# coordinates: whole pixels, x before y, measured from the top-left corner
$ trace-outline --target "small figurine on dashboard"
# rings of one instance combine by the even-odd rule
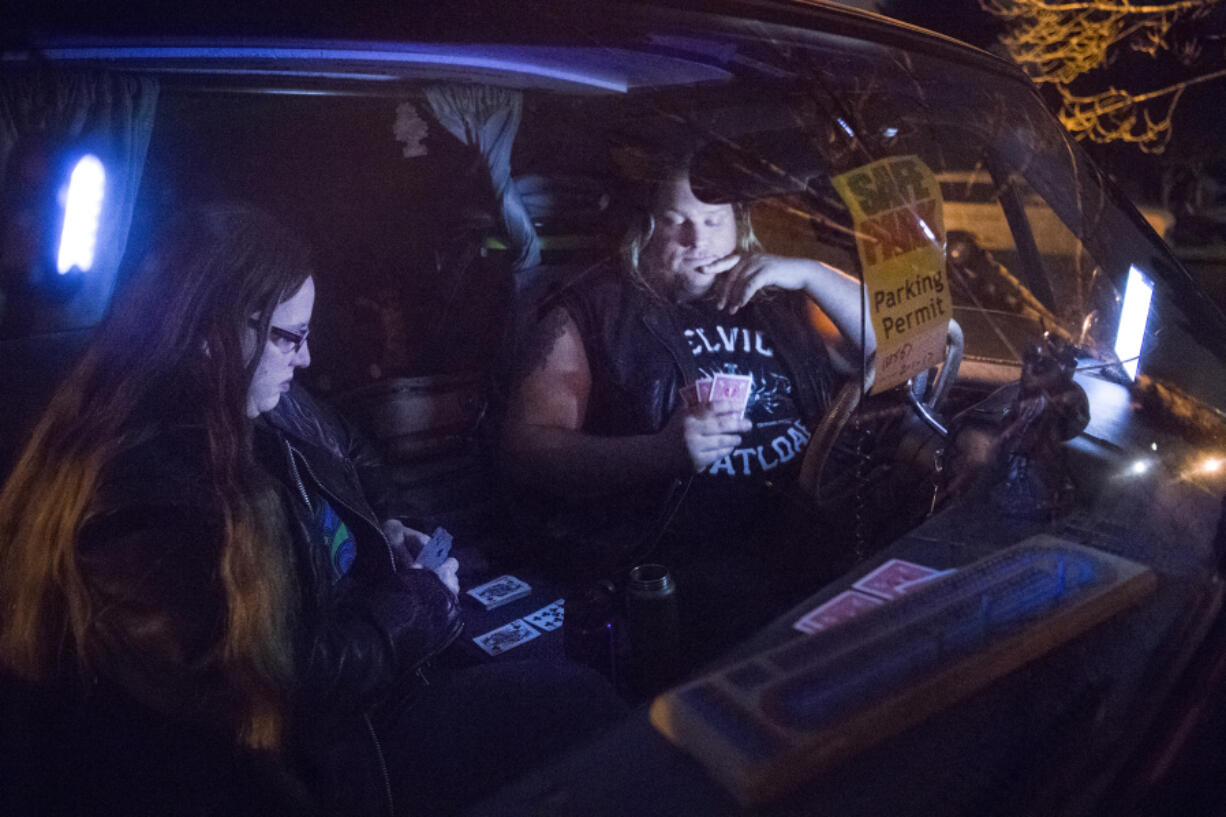
[[[1024,353],[1022,372],[1016,397],[1005,414],[998,438],[991,498],[1001,511],[1012,516],[1038,517],[1057,514],[1069,508],[1075,497],[1075,489],[1061,444],[1079,434],[1089,422],[1089,404],[1086,394],[1073,378],[1076,367],[1076,347],[1049,332],[1042,343],[1032,346]]]

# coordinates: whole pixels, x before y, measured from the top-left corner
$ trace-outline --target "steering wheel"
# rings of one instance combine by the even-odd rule
[[[951,318],[948,325],[945,359],[933,378],[931,369],[918,373],[908,382],[907,389],[908,400],[919,417],[942,437],[948,437],[948,431],[939,419],[938,409],[947,395],[950,385],[956,380],[964,347],[964,335],[958,323]]]
[[[823,480],[823,472],[831,450],[871,385],[872,372],[865,378],[851,378],[844,382],[809,441],[802,461],[798,484],[802,492],[811,498],[818,507],[828,505],[831,499],[828,482]],[[951,319],[948,330],[945,357],[934,378],[930,376],[931,370],[922,371],[904,386],[908,402],[919,417],[944,438],[949,433],[939,419],[939,409],[957,375],[964,347],[963,333],[957,322]]]

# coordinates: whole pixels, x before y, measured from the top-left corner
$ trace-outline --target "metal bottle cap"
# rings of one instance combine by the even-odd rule
[[[664,565],[653,563],[648,563],[633,567],[629,573],[629,584],[634,590],[642,592],[665,592],[672,589],[673,582],[668,570]]]

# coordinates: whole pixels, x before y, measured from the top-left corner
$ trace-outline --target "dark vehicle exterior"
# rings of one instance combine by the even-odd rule
[[[809,498],[842,518],[855,567],[724,658],[723,664],[752,661],[802,640],[868,656],[891,626],[801,635],[792,624],[891,557],[972,576],[972,566],[1036,536],[1101,555],[1105,587],[1138,569],[1147,577],[1090,615],[1020,614],[968,652],[889,670],[901,650],[869,655],[857,670],[877,679],[803,733],[818,746],[846,743],[811,764],[802,760],[766,795],[737,789],[694,741],[669,728],[669,710],[644,706],[608,736],[542,769],[475,811],[482,814],[1149,814],[1221,810],[1226,797],[1211,789],[1222,753],[1203,737],[1221,721],[1224,646],[1220,517],[1226,479],[1226,324],[1153,231],[1058,125],[1020,72],[996,58],[939,36],[828,3],[603,4],[454,2],[387,15],[359,7],[337,23],[266,18],[257,10],[163,23],[155,16],[30,22],[5,31],[0,76],[1,267],[0,394],[11,412],[0,439],[6,470],[59,376],[72,361],[167,211],[189,201],[221,197],[250,199],[283,216],[313,242],[320,258],[320,305],[307,385],[362,421],[394,463],[412,510],[442,518],[503,565],[517,535],[495,501],[494,435],[521,320],[537,296],[616,255],[627,180],[651,174],[649,146],[692,142],[711,191],[751,207],[758,235],[769,251],[820,259],[864,280],[879,342],[876,374],[844,385],[840,410],[814,437],[821,466]],[[59,184],[83,154],[96,155],[107,172],[93,260],[58,273],[52,260],[64,219]],[[964,207],[944,206],[941,191],[961,179],[983,189],[947,197],[995,210],[990,247]],[[947,632],[933,623],[899,641],[906,649]],[[834,690],[846,675],[810,683]]]

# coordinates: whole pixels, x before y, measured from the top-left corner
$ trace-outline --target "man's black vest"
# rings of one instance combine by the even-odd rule
[[[604,437],[654,433],[663,428],[677,405],[678,388],[701,377],[671,304],[627,280],[614,269],[605,269],[578,281],[558,293],[548,306],[560,303],[575,321],[583,341],[592,383],[583,431]],[[833,373],[826,347],[809,321],[805,296],[801,293],[785,292],[755,298],[746,308],[754,322],[767,329],[779,359],[791,381],[803,419],[811,429],[824,414],[832,388]]]

